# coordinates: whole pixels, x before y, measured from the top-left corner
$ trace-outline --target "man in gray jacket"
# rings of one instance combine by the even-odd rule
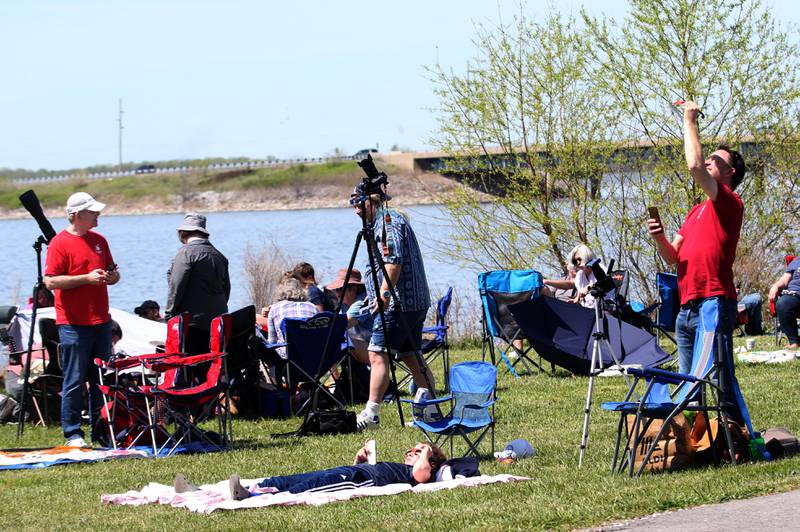
[[[206,217],[196,213],[188,213],[177,230],[179,238],[183,245],[178,251],[167,274],[169,289],[165,314],[167,319],[185,312],[190,312],[190,333],[186,341],[185,351],[190,354],[198,354],[207,352],[210,338],[210,324],[213,318],[228,311],[227,304],[231,288],[228,269],[228,259],[209,242],[209,233],[206,229]]]

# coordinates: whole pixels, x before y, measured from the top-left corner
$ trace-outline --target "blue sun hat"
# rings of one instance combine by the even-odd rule
[[[506,445],[503,451],[495,452],[494,455],[496,459],[502,463],[512,463],[520,459],[528,457],[535,456],[537,453],[536,449],[525,439],[515,439]]]

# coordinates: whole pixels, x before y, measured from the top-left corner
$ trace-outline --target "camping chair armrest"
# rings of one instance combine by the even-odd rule
[[[627,367],[626,372],[631,375],[642,377],[646,379],[653,379],[671,382],[669,383],[679,384],[683,382],[695,382],[700,379],[692,375],[674,372],[656,368],[647,368]]]
[[[267,348],[272,349],[283,347],[287,347],[285,346],[289,345],[285,342],[279,342],[270,344],[265,342],[263,345]]]
[[[422,332],[425,333],[441,333],[446,332],[449,328],[449,326],[445,325],[436,325],[432,326],[423,328]]]
[[[157,354],[130,355],[122,357],[117,357],[107,360],[103,360],[99,358],[95,358],[94,361],[95,365],[105,369],[116,370],[127,369],[141,365],[145,362],[161,359],[170,356],[174,356],[174,354],[155,353]]]
[[[19,351],[8,353],[9,361],[9,365],[24,365],[24,361],[22,357],[27,354],[27,350],[23,350]],[[47,348],[41,347],[34,347],[31,351],[31,355],[35,352],[45,352]]]
[[[660,305],[660,303],[654,303],[638,312],[638,314],[647,315],[649,315],[657,309]]]
[[[493,399],[481,404],[469,404],[463,405],[464,410],[465,409],[473,409],[482,410],[494,404],[499,400],[497,399]]]
[[[446,402],[451,401],[452,397],[450,395],[443,397],[439,398],[435,398],[423,401],[417,402],[412,399],[400,399],[402,402],[411,404],[415,406],[424,406]]]
[[[145,367],[152,370],[160,373],[172,369],[176,369],[208,362],[223,356],[223,353],[205,353],[207,354],[194,355],[182,357],[172,356],[157,360],[149,360],[144,362]]]

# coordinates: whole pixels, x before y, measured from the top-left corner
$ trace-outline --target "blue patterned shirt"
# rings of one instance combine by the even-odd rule
[[[426,310],[430,307],[431,301],[421,252],[413,230],[407,220],[403,215],[392,209],[388,211],[391,217],[391,223],[387,225],[385,221],[386,209],[380,208],[376,212],[374,221],[369,225],[374,239],[377,244],[377,252],[386,264],[402,264],[402,270],[395,289],[402,305],[403,311],[417,311]],[[372,301],[376,299],[376,292],[372,282],[372,276],[368,274],[364,276],[367,293]],[[382,284],[382,273],[377,263],[374,268],[378,273],[378,282]],[[386,225],[386,241],[384,247],[384,229]],[[367,264],[367,271],[371,268]]]

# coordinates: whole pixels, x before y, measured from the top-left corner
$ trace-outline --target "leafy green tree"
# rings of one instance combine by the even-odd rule
[[[700,123],[701,139],[709,152],[722,142],[742,152],[751,172],[737,190],[745,204],[745,218],[736,261],[736,276],[745,291],[765,289],[765,275],[774,270],[796,224],[798,208],[796,133],[800,85],[797,78],[798,46],[785,31],[781,30],[760,0],[631,0],[629,17],[620,25],[582,15],[596,44],[591,48],[593,61],[600,65],[597,83],[614,103],[620,120],[628,133],[626,141],[645,147],[629,166],[633,172],[626,177],[635,184],[622,207],[618,203],[612,217],[627,225],[641,245],[651,245],[640,216],[624,216],[626,207],[643,214],[647,205],[657,205],[670,233],[678,230],[689,207],[706,198],[690,178],[682,154],[682,122],[679,114],[669,112],[675,101],[692,99],[700,104],[706,116]],[[665,268],[654,252],[652,261],[628,264],[645,284],[653,269]]]
[[[429,70],[440,99],[440,148],[458,156],[446,171],[457,172],[473,187],[458,190],[447,200],[448,211],[457,228],[455,240],[448,243],[448,253],[486,268],[506,268],[538,265],[554,272],[564,272],[567,250],[580,241],[601,252],[604,244],[599,223],[607,199],[599,193],[615,132],[600,92],[593,87],[594,66],[588,60],[590,43],[585,33],[575,28],[573,20],[553,14],[542,25],[520,15],[513,23],[488,30],[480,27],[476,42],[480,54],[462,75],[448,72],[437,65]],[[498,201],[487,204],[476,190],[500,195]]]
[[[711,151],[722,141],[743,152],[751,171],[737,191],[745,202],[745,223],[740,241],[736,275],[745,290],[763,288],[779,263],[778,257],[797,241],[798,191],[798,105],[800,90],[797,77],[798,49],[791,35],[782,30],[759,0],[631,0],[629,15],[621,22],[581,14],[583,25],[551,13],[541,25],[520,14],[511,24],[489,29],[480,26],[475,41],[479,53],[464,75],[448,72],[437,66],[430,70],[440,102],[440,126],[437,139],[442,149],[458,156],[448,170],[463,176],[473,189],[500,195],[496,202],[483,204],[479,193],[463,188],[447,203],[460,238],[447,248],[452,255],[487,268],[536,267],[551,275],[565,263],[565,254],[577,241],[590,245],[598,256],[619,258],[645,299],[652,299],[653,272],[665,269],[644,226],[648,205],[658,206],[669,233],[677,231],[690,207],[705,198],[690,178],[683,156],[681,118],[672,105],[677,99],[695,99],[708,117],[701,122],[701,137]]]

